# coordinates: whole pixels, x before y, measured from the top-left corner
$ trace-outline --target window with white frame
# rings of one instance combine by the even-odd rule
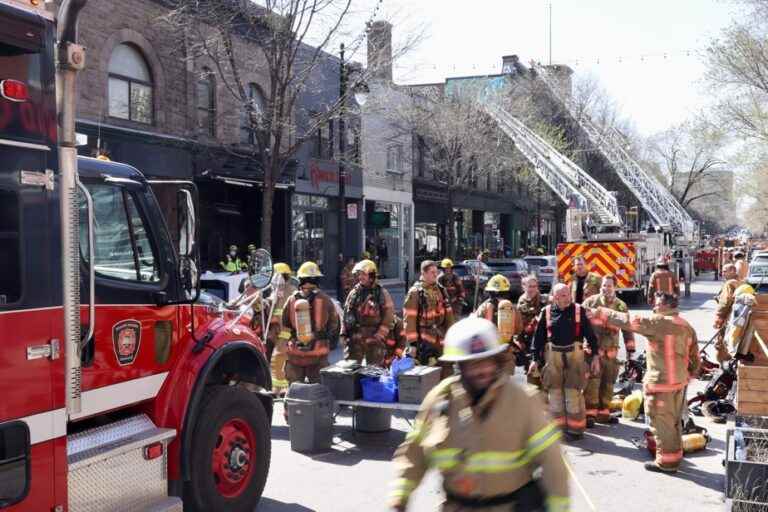
[[[402,144],[393,144],[387,147],[387,159],[386,168],[388,172],[403,173],[403,148]]]
[[[143,56],[135,46],[130,44],[121,44],[116,46],[111,55],[108,66],[108,112],[111,117],[119,118],[149,124],[153,123],[153,84],[149,68]]]

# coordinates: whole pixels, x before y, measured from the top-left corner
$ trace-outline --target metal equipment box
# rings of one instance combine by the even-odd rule
[[[399,375],[398,380],[399,403],[405,403],[420,404],[428,392],[440,382],[441,367],[417,366]]]
[[[358,400],[362,398],[361,375],[359,372],[361,365],[354,361],[341,361],[333,365],[320,370],[321,383],[327,387],[330,391],[335,400]]]

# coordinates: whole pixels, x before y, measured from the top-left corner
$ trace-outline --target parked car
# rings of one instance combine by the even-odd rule
[[[517,259],[506,259],[490,260],[487,265],[489,266],[493,274],[503,274],[510,282],[510,296],[514,301],[523,293],[522,284],[522,278],[529,273],[528,265],[524,259],[519,258]]]
[[[759,293],[764,293],[768,292],[768,260],[761,260],[757,261],[753,260],[749,267],[749,272],[746,281],[749,284]]]
[[[753,252],[750,262],[750,264],[758,262],[768,262],[768,251],[762,250],[758,251]]]
[[[475,310],[474,299],[475,284],[478,278],[479,280],[478,290],[479,290],[478,296],[482,297],[483,293],[482,293],[491,275],[492,275],[489,268],[486,272],[481,269],[479,275],[473,272],[473,268],[478,268],[477,266],[473,267],[464,263],[454,264],[453,271],[459,277],[466,293],[467,298],[467,302],[472,310]]]
[[[556,258],[554,255],[548,255],[546,256],[527,256],[524,259],[528,266],[529,272],[534,273],[538,276],[540,291],[548,293],[559,280]]]

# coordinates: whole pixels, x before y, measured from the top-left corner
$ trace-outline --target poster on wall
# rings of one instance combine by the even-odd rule
[[[347,213],[347,219],[352,220],[356,220],[358,217],[358,207],[357,203],[350,203],[346,205]]]

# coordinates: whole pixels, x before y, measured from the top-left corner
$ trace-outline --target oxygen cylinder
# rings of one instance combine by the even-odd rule
[[[624,399],[622,406],[622,417],[634,420],[639,416],[641,406],[643,402],[643,396],[642,391],[636,390]]]
[[[690,433],[682,436],[682,443],[683,449],[685,453],[691,453],[703,450],[705,449],[708,443],[709,439],[705,434],[701,433]]]
[[[497,313],[497,326],[500,336],[500,343],[508,343],[511,341],[514,334],[514,307],[511,301],[504,299],[498,302]]]
[[[313,339],[310,304],[308,300],[301,298],[296,300],[294,304],[295,320],[295,328],[299,344],[308,345]]]

